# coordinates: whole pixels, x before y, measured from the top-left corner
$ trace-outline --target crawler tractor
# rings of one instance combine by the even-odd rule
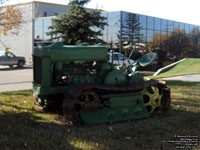
[[[149,80],[145,80],[143,75],[136,71],[138,67],[150,65],[156,57],[156,53],[149,53],[135,61],[134,63],[127,66],[122,65],[117,66],[112,63],[108,62],[108,53],[106,47],[100,44],[91,46],[85,43],[78,46],[64,46],[62,42],[57,42],[47,46],[38,46],[34,48],[33,57],[33,70],[34,74],[33,85],[33,89],[34,95],[38,103],[43,106],[49,108],[54,108],[59,107],[62,109],[66,119],[75,124],[83,123],[90,124],[107,123],[121,121],[125,121],[135,119],[146,118],[155,113],[160,112],[165,112],[169,109],[170,101],[170,90],[162,81],[150,79]]]

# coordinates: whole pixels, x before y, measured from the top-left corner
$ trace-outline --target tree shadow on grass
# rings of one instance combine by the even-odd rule
[[[196,82],[182,81],[172,80],[174,81],[167,80],[169,81],[166,81],[167,85],[178,86],[200,86],[200,82]]]
[[[177,110],[172,109],[168,113],[164,115],[154,116],[150,118],[116,123],[112,124],[86,125],[80,127],[69,125],[64,123],[60,124],[53,121],[48,121],[41,117],[30,112],[12,113],[0,113],[0,144],[2,149],[26,149],[30,150],[34,149],[67,149],[71,150],[76,149],[76,150],[87,149],[132,149],[153,149],[157,150],[162,148],[167,149],[174,148],[174,145],[170,143],[164,143],[164,145],[162,140],[173,139],[174,135],[179,134],[183,134],[197,135],[200,127],[200,124],[198,116],[200,116],[199,112],[196,113],[188,111],[181,110]],[[113,127],[110,130],[109,127]]]
[[[69,129],[71,129],[71,127],[65,125],[65,126],[54,123],[43,122],[41,117],[36,116],[31,113],[26,112],[28,113],[22,112],[24,113],[6,113],[0,114],[0,141],[1,149],[28,149],[32,150],[39,149],[45,150],[46,149],[52,149],[56,150],[65,149],[73,150],[74,149],[81,150],[81,148],[74,147],[72,144],[70,144],[68,140],[74,136],[68,134]]]

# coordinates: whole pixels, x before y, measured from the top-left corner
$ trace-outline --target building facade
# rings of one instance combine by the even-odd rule
[[[106,17],[107,19],[108,26],[105,26],[105,29],[101,31],[103,35],[99,38],[101,38],[106,42],[109,49],[119,49],[121,52],[123,48],[131,45],[136,48],[145,50],[150,49],[156,44],[155,38],[161,41],[165,39],[170,37],[173,33],[179,30],[189,35],[194,33],[193,30],[200,30],[200,26],[159,18],[121,11],[111,12],[106,12],[102,11],[102,15]],[[18,55],[22,55],[26,57],[27,61],[31,63],[32,59],[31,56],[34,45],[34,41],[40,40],[45,41],[49,40],[51,37],[47,34],[49,31],[48,27],[52,25],[52,19],[57,15],[61,13],[65,13],[68,11],[68,7],[64,5],[60,5],[40,2],[28,2],[30,3],[20,4],[15,6],[22,8],[25,20],[28,20],[22,26],[18,35],[16,36],[10,36],[0,37],[7,47],[12,49],[10,50]],[[0,50],[6,48],[0,44]]]
[[[27,63],[31,64],[32,62],[32,52],[34,45],[35,25],[35,21],[37,27],[37,18],[42,17],[44,17],[55,16],[61,13],[65,13],[68,11],[68,7],[64,5],[60,5],[48,3],[33,1],[34,2],[21,3],[13,6],[19,8],[20,8],[22,12],[22,22],[18,35],[9,34],[5,36],[0,34],[0,41],[1,39],[0,46],[0,50],[4,50],[8,48],[14,53],[17,55],[24,56],[26,59]],[[37,29],[36,32],[38,32]]]

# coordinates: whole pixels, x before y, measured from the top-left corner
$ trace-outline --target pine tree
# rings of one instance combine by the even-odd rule
[[[70,45],[77,45],[81,43],[86,42],[90,44],[95,44],[100,42],[104,42],[99,38],[102,34],[101,31],[107,23],[105,21],[106,18],[100,15],[100,11],[98,11],[88,10],[84,8],[84,5],[88,3],[91,0],[71,0],[69,4],[69,12],[62,14],[58,15],[55,19],[52,20],[52,24],[53,25],[48,28],[52,30],[47,34],[52,36],[51,40],[58,39],[62,39],[65,44]]]

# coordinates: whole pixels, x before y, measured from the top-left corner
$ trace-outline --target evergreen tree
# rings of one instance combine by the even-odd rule
[[[58,39],[62,39],[66,45],[77,45],[81,43],[86,42],[90,44],[95,44],[100,42],[104,42],[98,37],[102,35],[101,31],[107,23],[105,21],[105,17],[101,16],[99,11],[88,10],[84,8],[84,5],[88,3],[91,0],[71,0],[69,3],[69,12],[62,14],[58,15],[52,22],[52,26],[48,28],[52,30],[47,34],[52,36],[51,40]]]

